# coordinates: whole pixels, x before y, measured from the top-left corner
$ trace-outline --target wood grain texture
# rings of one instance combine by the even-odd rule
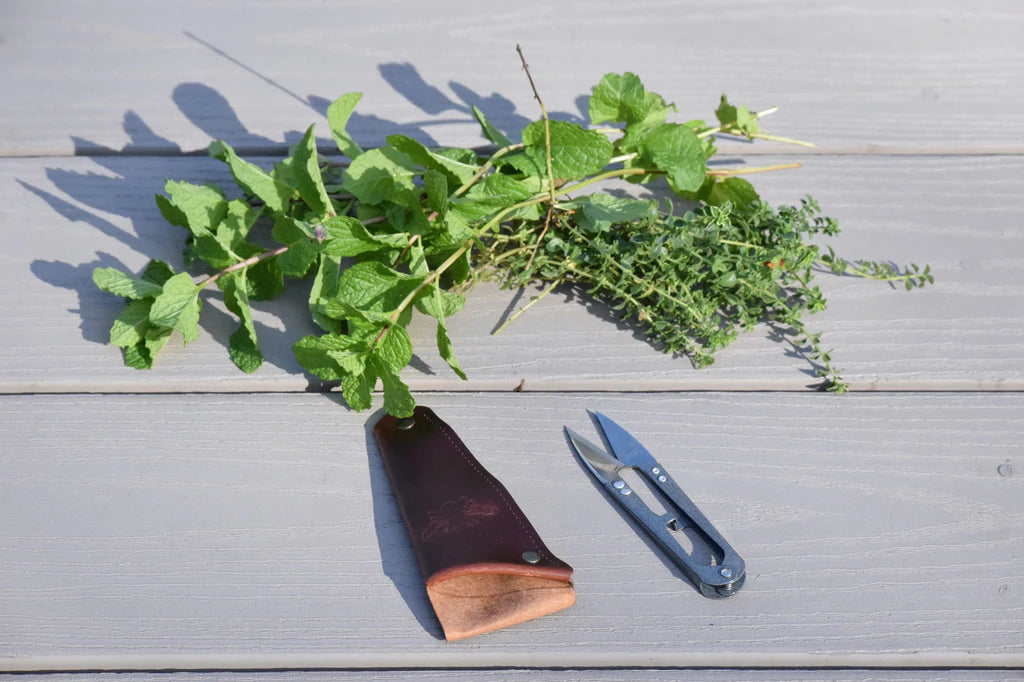
[[[331,145],[323,114],[329,101],[345,92],[362,91],[366,97],[350,127],[358,140],[373,147],[394,131],[439,144],[472,145],[484,142],[468,108],[477,104],[499,127],[514,135],[538,115],[513,47],[522,43],[550,111],[577,120],[591,87],[608,71],[632,71],[679,106],[682,118],[712,117],[721,92],[756,109],[783,107],[770,123],[777,134],[813,140],[822,151],[1022,153],[1020,138],[1008,136],[1007,121],[1024,106],[1024,60],[1018,46],[1024,30],[1024,14],[1018,1],[902,3],[871,0],[854,3],[819,3],[803,0],[701,3],[652,0],[633,6],[607,0],[552,3],[530,0],[484,11],[466,0],[433,4],[336,2],[174,2],[116,0],[93,6],[68,1],[44,4],[15,0],[5,3],[0,62],[0,154],[25,156],[111,153],[178,153],[205,149],[212,139],[225,139],[242,149],[280,149],[298,140],[306,126],[317,121],[325,145]],[[775,153],[779,145],[754,146]]]
[[[830,309],[810,318],[855,389],[1024,389],[1024,286],[1016,274],[1024,269],[1024,241],[1018,197],[1024,192],[1024,161],[1019,157],[828,157],[809,159],[801,170],[761,175],[757,182],[767,200],[790,204],[810,192],[845,230],[833,244],[845,256],[932,264],[938,282],[932,287],[909,293],[882,283],[823,275],[821,281]],[[161,258],[180,268],[185,232],[164,222],[152,200],[167,178],[228,183],[222,164],[211,159],[131,157],[0,159],[0,225],[9,245],[0,260],[0,392],[129,391],[303,391],[309,384],[292,356],[290,345],[307,333],[317,333],[306,311],[305,285],[298,283],[280,300],[257,305],[257,327],[268,362],[254,375],[243,375],[230,362],[225,345],[236,324],[215,295],[206,299],[200,338],[185,348],[176,340],[168,344],[151,373],[123,368],[119,351],[107,344],[109,326],[122,302],[94,287],[90,273],[99,265],[139,271],[150,258]],[[536,292],[514,292],[483,285],[470,293],[466,309],[448,321],[455,349],[471,380],[467,385],[456,378],[434,352],[434,330],[428,320],[415,321],[411,329],[418,358],[404,378],[420,390],[510,390],[524,380],[527,390],[803,389],[814,382],[808,363],[761,326],[719,354],[714,367],[695,371],[687,359],[667,356],[645,342],[633,326],[617,323],[608,308],[566,288],[546,298],[497,337],[491,332]]]
[[[1024,518],[1021,482],[1024,396],[1017,394],[894,394],[839,397],[813,394],[489,395],[467,393],[421,395],[512,493],[552,550],[575,566],[578,603],[570,611],[452,646],[441,641],[369,431],[377,417],[351,413],[323,395],[67,396],[1,396],[0,404],[0,665],[5,669],[364,667],[770,667],[850,666],[927,667],[1024,666],[1024,547],[1018,537]],[[748,583],[736,597],[722,602],[703,599],[640,538],[569,453],[561,426],[593,433],[584,408],[599,409],[636,432],[748,561]]]

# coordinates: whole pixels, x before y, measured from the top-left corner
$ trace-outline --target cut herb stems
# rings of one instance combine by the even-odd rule
[[[396,417],[409,415],[416,403],[400,376],[414,354],[407,327],[415,311],[436,320],[436,348],[455,374],[463,378],[445,322],[462,308],[466,291],[481,280],[497,280],[507,287],[545,284],[542,297],[560,284],[573,285],[608,303],[666,352],[683,354],[703,368],[742,331],[764,321],[789,331],[820,377],[818,387],[839,392],[847,389],[819,335],[807,329],[803,314],[824,309],[826,302],[814,279],[820,271],[902,283],[910,290],[933,281],[929,268],[844,259],[812,242],[812,237],[838,234],[837,221],[823,216],[811,197],[794,206],[772,207],[741,174],[781,168],[708,169],[719,135],[807,144],[766,134],[760,126],[763,115],[721,99],[714,123],[668,121],[677,108],[644,87],[637,75],[611,73],[594,88],[588,105],[592,129],[543,116],[523,130],[520,143],[510,140],[474,108],[484,135],[498,150],[484,157],[472,149],[428,148],[406,135],[390,135],[385,146],[364,151],[345,130],[360,93],[345,94],[328,108],[328,123],[343,159],[319,155],[312,125],[290,155],[267,170],[238,157],[226,142],[213,143],[210,154],[227,164],[237,186],[234,199],[217,186],[169,181],[156,203],[169,223],[186,229],[185,272],[154,259],[139,275],[99,267],[92,276],[98,287],[127,299],[110,332],[111,343],[123,349],[126,365],[145,369],[176,330],[186,342],[197,339],[202,290],[215,284],[239,324],[229,340],[229,356],[242,371],[255,372],[263,361],[249,302],[277,297],[294,279],[310,280],[309,312],[322,333],[297,339],[292,349],[303,368],[324,380],[339,381],[345,401],[356,410],[369,408],[378,383],[383,389],[384,408]],[[599,182],[614,179],[636,184],[664,183],[689,209],[679,210],[672,203],[591,190]],[[267,224],[276,246],[256,245],[252,230]]]

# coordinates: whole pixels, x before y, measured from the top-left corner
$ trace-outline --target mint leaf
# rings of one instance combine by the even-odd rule
[[[652,219],[657,216],[657,202],[623,197],[614,197],[608,194],[598,193],[579,198],[570,202],[565,202],[564,207],[576,209],[580,211],[582,215],[577,214],[577,220],[581,227],[589,231],[596,231],[608,228],[613,224]]]
[[[403,327],[393,324],[388,326],[376,350],[376,356],[396,375],[409,364],[412,358],[413,350],[412,343],[408,333]]]
[[[327,118],[331,133],[340,151],[350,159],[354,159],[364,152],[346,131],[347,124],[356,106],[362,97],[362,93],[354,92],[343,95],[334,101],[327,109]]]
[[[439,218],[443,220],[448,208],[448,183],[444,174],[431,168],[423,176],[424,188],[426,192],[427,204],[430,209],[437,213]]]
[[[638,144],[639,152],[643,158],[667,174],[670,187],[677,192],[693,191],[700,188],[706,176],[706,162],[701,141],[689,127],[679,124],[662,124],[645,134]]]
[[[415,401],[408,387],[400,378],[398,372],[393,371],[391,367],[387,366],[378,356],[371,356],[370,361],[373,368],[380,377],[383,389],[384,407],[388,414],[399,418],[412,416],[415,406]]]
[[[750,140],[756,134],[761,132],[757,116],[753,114],[743,105],[737,107],[730,104],[725,94],[723,94],[718,108],[715,113],[722,128],[734,133],[746,135]]]
[[[316,124],[309,126],[302,140],[297,146],[295,150],[293,163],[291,167],[300,196],[317,217],[321,218],[334,213],[325,189],[319,167],[319,160],[314,133]]]
[[[216,228],[215,237],[229,252],[240,259],[247,258],[263,250],[245,242],[261,211],[253,209],[245,200],[235,199],[228,202],[226,214]]]
[[[127,348],[134,346],[144,340],[147,332],[152,326],[149,320],[149,316],[152,305],[152,300],[133,300],[126,306],[115,320],[110,331],[110,343],[118,347]]]
[[[284,272],[277,258],[263,260],[247,268],[246,288],[249,298],[253,300],[269,300],[274,298],[284,291]]]
[[[340,319],[352,316],[369,320],[381,320],[386,319],[396,312],[403,301],[419,287],[424,279],[401,273],[381,263],[372,260],[355,264],[345,270],[338,281],[336,297],[327,302],[325,307],[328,315]]]
[[[336,295],[341,265],[341,257],[320,253],[315,276],[309,296],[309,309],[314,322],[327,332],[340,333],[342,326],[341,322],[328,316],[326,308],[327,302]]]
[[[124,359],[126,366],[141,370],[146,369],[151,369],[156,355],[169,338],[173,330],[169,329],[151,327],[147,332],[144,338],[135,345],[124,349]]]
[[[474,105],[471,108],[474,115],[480,124],[485,137],[500,148],[508,147],[512,144],[511,140],[502,133],[490,123],[482,111]]]
[[[220,278],[217,283],[224,293],[226,307],[240,319],[239,328],[229,338],[229,355],[236,366],[244,372],[249,373],[255,372],[263,363],[263,356],[259,348],[256,332],[253,321],[247,291],[246,270],[239,270]]]
[[[610,161],[613,151],[611,142],[601,133],[586,130],[578,125],[562,121],[550,121],[552,173],[555,178],[568,180],[581,178],[601,171]],[[526,155],[538,169],[541,177],[547,177],[546,162],[546,138],[544,121],[535,121],[527,126],[523,133],[522,139],[526,147]]]
[[[372,235],[359,220],[346,216],[337,216],[326,220],[323,224],[325,228],[325,239],[324,252],[338,256],[356,256],[366,253],[390,249],[403,248],[408,244],[409,236],[402,233],[387,235]]]
[[[254,164],[238,157],[232,147],[223,141],[217,141],[210,145],[209,154],[227,164],[237,184],[246,192],[257,197],[265,203],[267,207],[276,212],[282,212],[286,210],[294,193],[294,189]]]
[[[199,287],[193,283],[191,276],[187,273],[180,273],[170,278],[163,286],[162,293],[154,299],[150,313],[150,321],[155,326],[176,329],[183,334],[186,343],[198,337],[198,324],[200,305],[198,298]]]
[[[671,108],[660,95],[646,90],[639,77],[632,73],[627,72],[623,74],[609,73],[605,75],[594,89],[588,105],[591,123],[617,122],[644,127],[651,127],[664,123]]]
[[[366,358],[370,351],[368,344],[363,340],[337,333],[330,333],[320,336],[307,336],[293,344],[293,353],[300,364],[312,374],[328,381],[338,380],[347,375],[360,374],[365,371]]]
[[[384,147],[367,151],[354,160],[349,167],[342,185],[345,190],[353,195],[361,202],[372,205],[388,201],[408,206],[418,206],[418,189],[414,181],[417,172],[411,159],[392,148]]]
[[[450,184],[457,187],[474,177],[479,170],[478,166],[461,162],[433,152],[429,150],[416,140],[403,135],[388,135],[386,140],[393,148],[404,154],[415,163],[426,169],[431,169],[443,173]]]
[[[185,182],[167,181],[164,188],[170,198],[156,195],[157,204],[165,218],[171,223],[185,228],[197,236],[211,233],[223,218],[227,211],[227,202],[221,189],[209,185],[198,185]]]
[[[455,374],[462,380],[467,380],[467,376],[456,359],[444,320],[442,318],[438,318],[436,334],[436,343],[440,355],[446,362]]]
[[[144,279],[133,277],[111,267],[97,268],[93,271],[92,280],[101,289],[110,293],[130,299],[154,298],[162,292],[162,287]]]
[[[730,177],[713,184],[705,200],[709,205],[722,205],[726,203],[730,203],[739,210],[743,211],[753,203],[760,200],[759,195],[751,183],[744,178]]]

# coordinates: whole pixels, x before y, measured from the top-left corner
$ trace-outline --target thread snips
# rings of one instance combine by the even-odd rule
[[[566,427],[566,432],[573,447],[587,468],[602,485],[610,497],[625,509],[707,598],[723,598],[733,595],[743,586],[746,577],[744,561],[644,446],[623,428],[601,413],[594,413],[606,441],[612,452],[608,452]],[[655,513],[620,475],[624,469],[633,469],[659,493],[666,510],[664,514]],[[687,551],[678,536],[685,532],[695,545],[694,551]],[[706,549],[698,561],[696,548],[702,542]]]

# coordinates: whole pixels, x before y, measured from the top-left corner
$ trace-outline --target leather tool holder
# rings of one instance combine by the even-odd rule
[[[571,567],[551,554],[504,486],[482,467],[454,432],[430,410],[419,405],[410,419],[383,416],[373,431],[402,516],[425,582],[427,594],[449,642],[507,627],[569,607],[575,602]]]

